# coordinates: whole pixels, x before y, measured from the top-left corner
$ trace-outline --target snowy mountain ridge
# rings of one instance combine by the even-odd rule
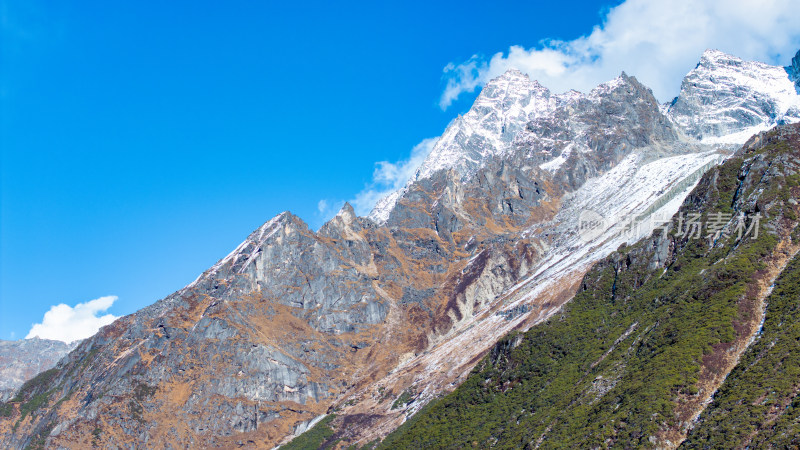
[[[662,113],[685,134],[687,142],[724,146],[741,145],[752,135],[780,124],[800,121],[800,76],[800,51],[788,67],[773,66],[758,62],[749,62],[717,50],[707,50],[701,57],[697,66],[684,77],[679,96],[669,104],[660,107]],[[532,139],[525,129],[535,122],[543,123],[552,128],[569,126],[563,120],[559,123],[555,116],[560,108],[580,108],[580,102],[598,102],[625,83],[629,77],[624,74],[595,88],[587,94],[574,91],[553,95],[548,89],[516,69],[512,69],[488,82],[468,112],[452,121],[408,184],[430,177],[438,171],[452,169],[464,176],[469,176],[491,159],[506,156],[521,139]],[[388,195],[379,201],[368,217],[379,224],[385,223],[396,202],[408,190],[407,186]],[[559,169],[576,146],[563,147],[547,161],[543,161],[539,168],[553,172]],[[540,127],[534,139],[549,139]]]

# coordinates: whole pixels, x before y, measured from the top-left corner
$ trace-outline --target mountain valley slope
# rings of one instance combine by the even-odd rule
[[[790,313],[798,307],[797,265],[800,236],[798,221],[800,190],[800,125],[784,126],[757,137],[726,162],[708,171],[680,208],[679,216],[725,217],[717,236],[713,232],[694,238],[676,217],[671,226],[632,246],[623,246],[588,271],[574,299],[555,316],[525,333],[511,333],[502,339],[453,393],[429,404],[383,442],[380,448],[459,448],[469,446],[505,448],[564,447],[673,448],[680,444],[718,387],[723,387],[685,444],[691,447],[713,448],[739,446],[772,439],[777,446],[799,443],[800,428],[794,408],[798,391],[794,359],[800,357],[793,339],[798,319]],[[785,369],[773,373],[771,364],[782,359]],[[753,392],[748,403],[741,402],[740,391]],[[750,230],[750,234],[734,232],[739,224]],[[781,419],[782,429],[774,429],[769,424]],[[738,427],[729,416],[734,416],[747,427]],[[752,234],[758,220],[759,235]],[[739,385],[746,376],[751,384]],[[776,383],[782,390],[770,390]]]

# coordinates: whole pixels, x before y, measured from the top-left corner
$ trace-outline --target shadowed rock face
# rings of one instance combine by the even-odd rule
[[[0,341],[0,401],[9,400],[15,391],[25,382],[40,372],[52,368],[64,356],[76,346],[78,342],[69,344],[59,341],[45,339],[34,338],[16,341]]]
[[[785,68],[790,77],[794,82],[797,93],[800,94],[800,50],[791,61],[793,63],[789,66]]]
[[[255,230],[241,245],[185,288],[102,329],[58,364],[57,370],[25,392],[0,421],[0,440],[6,447],[21,447],[41,439],[54,446],[132,446],[145,440],[149,446],[274,445],[307,428],[312,419],[335,409],[349,423],[354,441],[383,436],[428,399],[452,388],[502,334],[516,328],[526,329],[554,312],[566,301],[589,266],[628,239],[609,227],[588,243],[578,239],[575,228],[578,212],[589,205],[605,213],[641,214],[673,210],[705,168],[719,157],[709,148],[683,138],[684,132],[666,116],[647,88],[625,74],[585,95],[573,92],[556,96],[518,72],[511,72],[488,84],[472,111],[452,123],[429,158],[436,170],[422,169],[376,220],[357,217],[348,204],[316,233],[292,213],[282,213]],[[391,406],[409,388],[417,394],[414,406]],[[34,401],[43,406],[36,415],[25,413]]]

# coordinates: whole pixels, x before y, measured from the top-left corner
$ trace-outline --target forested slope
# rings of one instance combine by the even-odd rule
[[[713,392],[720,386],[761,326],[765,299],[779,273],[784,272],[768,300],[770,304],[762,335],[748,351],[686,445],[719,447],[751,438],[760,443],[773,438],[778,446],[792,440],[792,427],[797,427],[796,403],[800,318],[796,313],[798,299],[797,262],[784,269],[799,247],[797,217],[800,194],[800,139],[797,126],[785,126],[755,138],[727,162],[709,171],[685,202],[666,232],[661,231],[633,246],[620,249],[590,270],[575,298],[547,322],[522,334],[512,334],[502,339],[456,391],[428,405],[382,443],[384,448],[543,447],[608,446],[613,447],[674,446],[680,443]],[[699,238],[691,223],[701,223]]]

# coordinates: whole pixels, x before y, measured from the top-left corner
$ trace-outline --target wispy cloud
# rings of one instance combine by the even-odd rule
[[[317,207],[320,214],[325,214],[327,210],[328,212],[329,206],[328,201],[324,199],[320,200],[319,200]]]
[[[414,146],[408,159],[392,163],[387,161],[381,161],[376,164],[371,183],[355,196],[350,202],[358,215],[365,215],[369,213],[379,199],[392,192],[402,188],[409,180],[431,151],[438,140],[438,137],[424,139]]]
[[[472,91],[510,68],[517,68],[556,92],[572,89],[586,91],[603,82],[612,79],[624,70],[652,88],[657,98],[666,101],[677,95],[682,77],[695,65],[704,49],[715,48],[744,58],[786,65],[800,46],[800,17],[795,0],[773,0],[757,1],[735,0],[679,0],[667,2],[656,2],[649,0],[628,0],[606,12],[602,22],[587,35],[571,41],[544,40],[535,48],[511,47],[488,58],[477,55],[460,64],[448,64],[443,70],[447,83],[440,99],[440,108],[445,109],[463,93]]]
[[[117,296],[105,296],[83,303],[79,303],[73,307],[65,304],[54,305],[44,315],[42,322],[33,325],[26,338],[36,337],[63,341],[67,343],[90,337],[97,332],[100,328],[113,322],[117,317],[111,314],[98,315],[109,309],[118,298]]]
[[[349,201],[358,216],[366,216],[381,198],[405,186],[409,179],[413,177],[416,171],[431,151],[439,138],[438,137],[424,139],[412,148],[410,155],[407,159],[394,162],[382,161],[376,163],[371,181]],[[333,217],[343,205],[344,201],[334,201],[323,199],[318,202],[318,211],[324,222]]]

